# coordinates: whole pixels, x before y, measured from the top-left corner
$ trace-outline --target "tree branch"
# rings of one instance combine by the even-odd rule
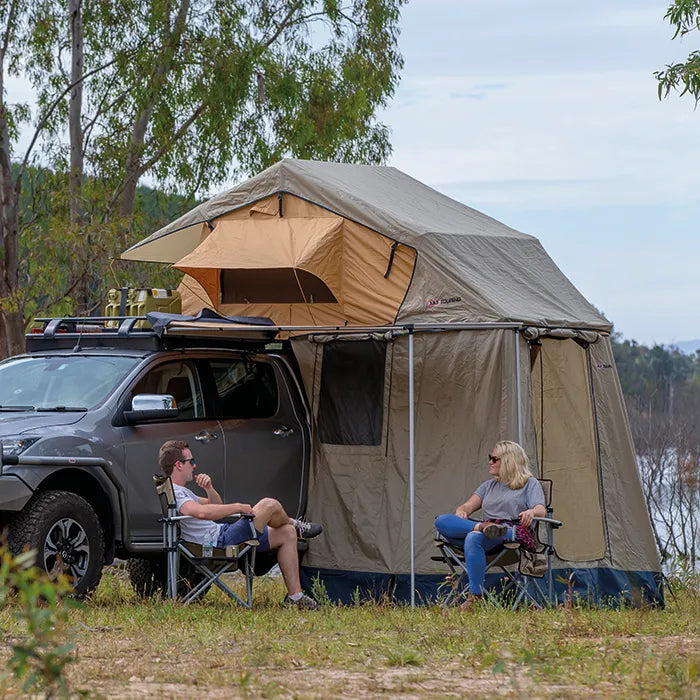
[[[37,126],[18,173],[15,189],[18,194],[21,189],[21,181],[26,169],[31,152],[41,132],[48,121],[49,118],[58,105],[67,94],[78,84],[82,82],[89,77],[107,68],[117,62],[118,58],[115,58],[107,63],[92,70],[82,75],[80,79],[71,84],[66,87],[48,108]]]

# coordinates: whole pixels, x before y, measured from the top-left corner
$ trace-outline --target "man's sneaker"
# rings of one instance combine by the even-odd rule
[[[299,538],[306,539],[314,538],[322,533],[323,529],[322,525],[318,523],[309,522],[301,520],[296,520],[295,527]]]
[[[287,596],[284,598],[283,604],[288,607],[294,607],[300,610],[319,610],[320,606],[314,599],[303,593],[300,599],[294,600]]]

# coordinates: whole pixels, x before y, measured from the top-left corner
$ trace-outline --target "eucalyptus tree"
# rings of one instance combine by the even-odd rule
[[[388,130],[376,117],[394,94],[403,60],[398,49],[399,11],[405,0],[117,0],[85,4],[80,0],[11,0],[0,5],[6,47],[0,57],[3,66],[29,79],[38,97],[38,113],[32,118],[44,164],[65,175],[68,198],[56,197],[52,224],[41,235],[65,240],[71,269],[54,284],[56,298],[73,298],[82,313],[98,303],[108,257],[132,242],[137,185],[145,175],[160,187],[194,196],[258,171],[286,156],[368,163],[383,163],[391,152]],[[10,249],[5,261],[10,281],[0,291],[4,306],[0,323],[14,323],[10,351],[18,350],[25,321],[20,264]],[[0,172],[11,173],[12,146],[20,120],[29,118],[27,106],[10,111],[1,92],[0,116],[8,125],[6,138],[0,142]],[[11,184],[8,202],[18,209],[22,175]],[[30,225],[26,241],[38,231]],[[58,223],[64,210],[65,230]]]
[[[667,65],[665,69],[655,73],[658,83],[658,92],[659,98],[666,97],[673,91],[677,91],[682,95],[689,94],[694,98],[696,105],[700,102],[700,50],[695,50],[690,53],[685,61]],[[664,17],[675,29],[673,39],[686,37],[694,32],[700,32],[700,0],[675,0],[668,8]]]

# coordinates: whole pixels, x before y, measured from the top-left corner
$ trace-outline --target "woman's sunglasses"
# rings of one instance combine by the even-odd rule
[[[497,456],[490,454],[489,453],[488,458],[489,463],[494,463],[499,462],[501,458]]]

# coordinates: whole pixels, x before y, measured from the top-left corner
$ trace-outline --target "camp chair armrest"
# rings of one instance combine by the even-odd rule
[[[157,522],[170,522],[181,521],[187,519],[191,519],[195,516],[179,515],[174,516],[165,516],[160,518]]]
[[[542,517],[534,517],[532,522],[542,522],[550,525],[554,528],[558,528],[563,526],[563,522],[552,518]]]
[[[231,524],[236,522],[240,519],[244,519],[252,522],[255,516],[252,514],[235,513],[228,516],[223,517],[216,520],[217,523],[226,524]]]

